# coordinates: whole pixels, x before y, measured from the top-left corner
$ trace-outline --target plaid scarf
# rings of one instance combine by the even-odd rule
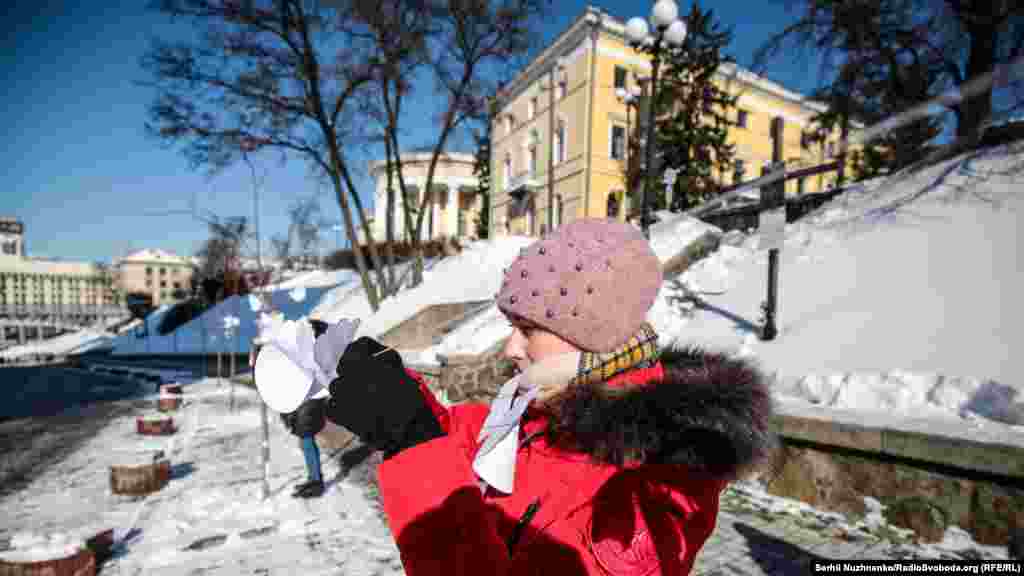
[[[604,353],[584,352],[581,357],[577,375],[571,382],[572,385],[581,384],[591,384],[605,382],[617,375],[632,369],[650,367],[656,362],[660,354],[657,343],[657,334],[649,324],[645,323],[636,334],[625,343],[614,350]]]

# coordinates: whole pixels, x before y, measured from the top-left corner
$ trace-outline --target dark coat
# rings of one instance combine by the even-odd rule
[[[744,361],[695,350],[667,351],[656,366],[630,371],[603,383],[572,388],[547,413],[529,409],[522,420],[514,493],[506,496],[489,490],[483,494],[471,466],[488,406],[468,403],[449,408],[441,419],[446,435],[403,451],[380,464],[379,485],[386,513],[408,576],[426,576],[560,574],[687,575],[698,552],[715,527],[720,492],[727,483],[765,458],[775,442],[770,427],[771,405],[769,392],[760,373]]]
[[[281,414],[282,420],[289,431],[295,436],[302,437],[315,436],[324,428],[326,421],[326,404],[325,399],[310,399],[301,404],[293,413]]]

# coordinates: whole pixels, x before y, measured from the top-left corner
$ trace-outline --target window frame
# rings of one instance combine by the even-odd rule
[[[609,158],[616,160],[625,160],[626,147],[627,145],[626,140],[628,136],[627,128],[624,125],[614,122],[609,125]],[[622,144],[620,154],[616,157],[616,137],[615,139],[616,129],[621,130],[622,136]]]
[[[629,71],[626,67],[615,65],[613,75],[613,88],[616,89],[621,88],[626,89],[628,86],[628,77]]]

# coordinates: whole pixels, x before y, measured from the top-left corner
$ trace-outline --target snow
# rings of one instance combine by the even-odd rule
[[[358,278],[358,273],[352,270],[313,270],[315,271],[304,272],[276,284],[269,285],[263,289],[270,291],[295,288],[295,287],[318,288],[332,287],[356,281]]]
[[[30,355],[40,355],[44,354],[65,355],[108,345],[112,338],[108,333],[91,329],[84,329],[79,331],[64,334],[42,341],[30,341],[20,345],[11,346],[0,351],[0,358],[15,358]]]
[[[786,226],[786,241],[779,258],[778,336],[771,342],[760,341],[756,333],[766,289],[767,253],[757,249],[757,233],[723,248],[682,275],[681,282],[700,294],[707,306],[689,309],[693,316],[678,333],[678,340],[753,356],[776,378],[778,394],[824,407],[881,412],[894,416],[980,417],[1012,425],[1024,425],[1024,399],[1021,394],[1024,359],[1010,352],[1021,346],[1019,294],[1024,293],[1024,273],[1018,264],[1024,195],[1020,194],[1021,149],[994,149],[973,157],[962,157],[912,175],[875,180],[853,188],[802,221]]]
[[[1,558],[16,561],[64,555],[91,535],[113,528],[117,551],[103,567],[104,575],[209,573],[227,575],[256,570],[265,574],[314,574],[393,575],[403,574],[396,546],[364,482],[350,477],[326,449],[321,452],[327,490],[319,500],[292,499],[291,488],[305,480],[305,469],[296,438],[286,431],[275,413],[270,412],[270,499],[262,501],[261,430],[260,404],[254,389],[236,385],[234,413],[228,409],[229,391],[227,384],[208,378],[186,386],[186,406],[174,414],[179,431],[165,440],[139,436],[135,433],[135,418],[147,411],[140,408],[112,419],[102,430],[65,459],[35,477],[25,488],[0,499],[5,518],[0,528],[0,543],[10,540]],[[172,478],[166,488],[143,498],[115,495],[109,490],[109,466],[132,458],[138,463],[150,460],[162,450],[172,465]],[[63,541],[49,537],[51,533],[68,535]],[[155,404],[155,396],[145,399]]]
[[[894,538],[902,542],[896,547],[912,557],[926,559],[956,559],[948,553],[970,551],[970,556],[994,560],[1007,558],[1007,548],[1002,546],[988,546],[977,543],[965,530],[955,525],[948,526],[941,541],[933,543],[917,542],[913,531],[889,524],[882,515],[886,507],[874,498],[863,497],[867,512],[863,518],[853,520],[840,513],[824,511],[800,501],[769,494],[759,481],[745,480],[731,483],[722,498],[738,497],[747,508],[775,515],[784,515],[816,521],[819,528],[829,527],[855,540],[871,538],[889,540]]]
[[[149,337],[140,337],[144,333],[142,326],[132,332],[118,336],[113,342],[114,346],[113,355],[156,354],[247,353],[251,342],[258,334],[256,323],[259,314],[251,309],[248,296],[234,296],[223,300],[199,317],[192,320],[167,335],[160,335],[157,330],[163,316],[156,311],[146,318],[149,329]],[[270,302],[288,318],[305,317],[314,307],[322,296],[337,286],[311,286],[300,285],[270,291]],[[225,336],[225,319],[238,318],[230,338]],[[294,298],[298,293],[302,293],[302,299]]]
[[[358,317],[363,319],[357,336],[379,336],[411,317],[427,306],[440,304],[492,300],[500,287],[503,271],[515,258],[521,250],[533,242],[532,238],[513,236],[489,241],[477,241],[470,244],[459,254],[442,259],[424,273],[423,282],[417,287],[405,290],[386,300],[376,314],[371,314],[363,292],[356,292],[347,298],[338,300],[330,307],[318,308],[315,313],[324,321],[335,322],[341,319]]]
[[[27,531],[16,534],[10,539],[13,550],[0,552],[0,559],[9,562],[29,563],[66,558],[73,556],[86,546],[84,540],[61,532],[57,532],[47,535]]]

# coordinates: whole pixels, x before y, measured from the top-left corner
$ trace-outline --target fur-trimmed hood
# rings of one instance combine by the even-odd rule
[[[571,450],[590,454],[597,460],[620,466],[640,463],[677,464],[720,477],[735,478],[756,466],[771,453],[776,441],[771,425],[772,403],[765,377],[757,367],[747,360],[692,347],[683,349],[666,349],[660,356],[663,378],[648,378],[645,382],[617,385],[614,378],[608,383],[570,386],[547,403],[551,419],[549,429],[553,442]]]

